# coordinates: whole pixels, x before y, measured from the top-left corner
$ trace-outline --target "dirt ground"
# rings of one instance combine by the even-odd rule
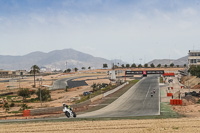
[[[177,94],[178,94],[177,92],[181,91],[181,95],[183,104],[181,105],[174,105],[173,104],[172,109],[180,114],[181,114],[187,117],[200,117],[200,104],[197,103],[199,99],[198,97],[192,97],[194,96],[186,97],[185,99],[185,92],[191,91],[190,92],[194,91],[199,92],[200,90],[200,89],[192,89],[188,90],[188,88],[181,88],[182,84],[179,84],[177,78],[168,78],[167,80],[168,82],[168,79],[173,79],[173,83],[171,83],[166,86],[161,87],[161,102],[167,102],[169,103],[171,98],[173,97],[167,97],[166,95],[168,86],[169,87],[174,87],[172,88],[174,89],[169,91],[174,94],[174,99],[179,99]]]
[[[98,70],[94,70],[80,71],[76,73],[65,74],[63,73],[58,74],[54,75],[42,76],[36,76],[36,85],[38,88],[39,84],[39,79],[42,78],[42,85],[52,86],[54,80],[64,78],[77,76],[81,76],[94,75],[101,74],[106,75],[108,70],[109,71],[112,69],[96,69]],[[3,90],[15,88],[32,88],[33,83],[34,85],[33,78],[34,77],[23,77],[23,80],[21,77],[19,81],[13,80],[13,82],[0,82],[0,90]],[[117,75],[123,76],[125,75],[124,72],[126,70],[140,71],[147,70],[163,70],[167,72],[170,71],[176,71],[184,69],[185,68],[131,68],[129,69],[125,68],[123,69],[115,69],[118,70],[122,70],[122,73],[121,73]],[[11,80],[8,78],[2,78],[1,80]],[[12,86],[14,87],[9,87]]]
[[[183,78],[182,76],[182,80],[181,78],[183,85],[184,83],[186,87],[187,86],[190,85],[188,86],[192,89],[200,89],[200,78],[198,78],[195,76],[191,76],[187,77],[189,76],[184,76]]]
[[[141,133],[152,132],[156,133],[167,132],[176,132],[187,133],[191,132],[195,133],[200,132],[200,122],[199,118],[183,118],[179,119],[157,119],[135,120],[120,120],[98,121],[85,121],[63,122],[42,122],[20,123],[0,124],[0,132],[4,133],[13,132],[17,132],[24,133],[28,132],[47,133],[59,133],[63,132],[72,133],[108,133],[106,132],[114,133],[130,133],[134,132]]]

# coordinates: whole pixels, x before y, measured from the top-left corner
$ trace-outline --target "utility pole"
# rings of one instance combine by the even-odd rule
[[[67,60],[66,63],[66,69],[65,69],[67,72]]]
[[[41,92],[42,82],[42,78],[40,78],[39,81],[40,92],[40,96],[41,108],[42,106],[42,97],[41,94],[42,96]]]
[[[19,78],[19,88],[21,88],[21,84],[20,75]]]

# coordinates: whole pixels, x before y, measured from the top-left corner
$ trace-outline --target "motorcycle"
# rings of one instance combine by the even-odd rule
[[[63,111],[68,118],[73,117],[75,118],[76,116],[76,114],[73,110],[72,112],[72,109],[65,106],[63,106]]]

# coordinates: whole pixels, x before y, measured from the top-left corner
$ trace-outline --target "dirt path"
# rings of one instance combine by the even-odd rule
[[[70,133],[68,132],[83,133],[102,133],[107,132],[114,133],[112,132],[119,133],[141,132],[143,133],[146,132],[152,132],[156,133],[165,132],[178,132],[185,133],[192,132],[197,133],[195,132],[200,132],[200,119],[198,118],[189,119],[187,118],[183,118],[181,119],[170,119],[140,120],[122,120],[100,121],[85,121],[63,122],[50,122],[26,123],[16,124],[12,123],[8,124],[0,124],[0,132],[18,132],[22,133],[29,132],[34,132],[41,133],[39,132],[48,133],[58,133],[65,132]]]

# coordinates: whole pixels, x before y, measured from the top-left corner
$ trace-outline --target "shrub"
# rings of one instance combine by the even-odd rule
[[[12,103],[11,102],[10,107],[14,107],[15,105],[16,104]]]
[[[21,89],[17,92],[18,96],[22,96],[23,98],[23,103],[26,99],[26,98],[30,97],[31,93],[28,88],[23,88]]]
[[[9,111],[10,108],[8,102],[6,102],[3,106],[6,111]]]
[[[26,104],[22,104],[20,110],[23,110],[28,109],[28,105]]]
[[[69,87],[67,86],[66,85],[65,91],[67,92]]]
[[[41,96],[42,100],[41,98],[42,101],[46,101],[50,100],[51,97],[50,92],[49,90],[45,89],[41,89]],[[40,98],[40,89],[39,87],[36,93],[36,94],[38,97],[39,100]]]
[[[34,93],[37,91],[33,90],[30,90],[30,95],[36,94]]]

